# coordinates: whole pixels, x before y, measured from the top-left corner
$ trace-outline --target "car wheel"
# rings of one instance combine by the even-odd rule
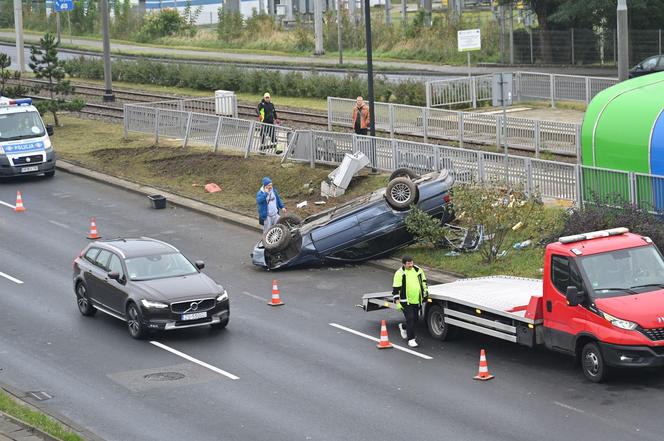
[[[583,347],[581,357],[581,367],[586,378],[592,382],[599,383],[605,380],[608,376],[608,367],[605,363],[599,346],[595,342],[590,342]]]
[[[229,317],[227,314],[219,323],[213,324],[211,325],[211,329],[216,330],[220,330],[226,328],[229,322]]]
[[[78,309],[83,316],[95,316],[97,309],[92,305],[87,293],[87,287],[83,282],[79,282],[76,286],[76,293]]]
[[[389,182],[385,194],[389,205],[398,210],[406,209],[411,205],[416,202],[417,192],[416,185],[408,177],[399,177]]]
[[[454,336],[456,329],[457,328],[446,323],[444,319],[444,313],[442,305],[433,304],[427,308],[427,325],[430,335],[435,339],[443,341],[450,339]]]
[[[127,307],[126,316],[127,314],[127,324],[128,330],[132,338],[137,339],[143,338],[146,333],[145,328],[143,324],[143,319],[142,314],[140,310],[136,304],[132,302]]]
[[[262,242],[265,250],[273,252],[280,251],[286,248],[290,242],[291,236],[289,228],[283,224],[276,224],[264,233]]]
[[[294,214],[289,213],[287,214],[278,218],[277,224],[281,224],[285,225],[290,228],[293,228],[298,226],[302,223],[302,219],[298,216]]]
[[[393,180],[399,177],[407,177],[412,180],[419,178],[419,176],[416,172],[409,168],[398,168],[398,169],[391,173],[390,177],[388,182]]]

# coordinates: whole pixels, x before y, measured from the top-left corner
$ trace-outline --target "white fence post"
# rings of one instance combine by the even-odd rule
[[[124,103],[123,108],[123,139],[127,140],[128,136],[128,124],[127,111],[128,105]]]
[[[213,151],[215,154],[218,150],[220,133],[222,128],[222,117],[218,117],[218,122],[214,140]]]
[[[190,112],[188,114],[186,126],[185,130],[185,134],[182,146],[184,148],[188,147],[187,146],[188,141],[191,128],[191,123],[193,115],[193,114],[194,113]]]
[[[160,113],[160,109],[156,107],[155,112],[155,123],[154,128],[155,140],[155,144],[159,144],[159,127]]]
[[[582,159],[582,135],[581,130],[582,126],[578,123],[575,128],[575,138],[576,149],[577,163],[581,163]]]
[[[475,154],[477,154],[478,176],[478,182],[480,183],[484,182],[485,178],[484,161],[484,159],[483,152],[479,151]]]
[[[535,157],[539,159],[540,151],[541,137],[541,133],[540,120],[535,120],[534,133],[535,153]]]
[[[429,108],[427,107],[422,109],[423,125],[423,132],[424,142],[428,144],[428,126]]]
[[[392,139],[391,142],[392,153],[393,161],[393,170],[397,170],[399,162],[398,159],[398,150],[397,141],[394,139]]]
[[[501,137],[502,127],[502,117],[499,115],[495,115],[495,120],[496,120],[495,124],[496,130],[496,146],[499,147],[501,146],[501,142],[502,136]]]
[[[527,158],[523,161],[525,162],[526,184],[526,192],[527,196],[532,196],[533,186],[532,163],[532,161],[530,158]]]
[[[432,107],[432,94],[431,90],[432,86],[432,82],[427,82],[425,85],[426,105],[426,107]]]
[[[477,89],[476,91],[477,84],[476,77],[471,77],[470,80],[471,80],[470,85],[470,90],[472,105],[473,108],[477,108]]]
[[[327,96],[327,125],[328,131],[332,131],[332,120],[331,97]]]
[[[583,171],[583,166],[577,163],[574,167],[576,179],[575,178],[576,202],[577,207],[582,207],[583,203],[583,185],[582,181]]]
[[[389,127],[390,137],[394,137],[395,131],[395,122],[394,107],[393,103],[388,105],[389,115]]]
[[[589,104],[590,100],[591,92],[591,81],[590,77],[586,77],[585,80],[585,101],[586,105]]]
[[[551,107],[555,109],[555,76],[554,74],[550,74],[550,89]]]
[[[245,148],[245,153],[244,157],[247,158],[249,154],[253,140],[255,129],[255,125],[256,125],[255,121],[251,121],[249,129],[249,132],[247,136],[247,140]]]
[[[315,168],[315,148],[313,140],[314,140],[314,136],[313,131],[309,131],[309,143],[310,149],[309,147],[310,153],[310,168]]]
[[[459,143],[459,147],[463,148],[464,142],[464,113],[460,111],[458,113],[458,128],[459,136],[458,134]]]
[[[629,172],[628,177],[629,182],[630,198],[630,203],[635,207],[638,203],[637,193],[636,176],[634,172]]]

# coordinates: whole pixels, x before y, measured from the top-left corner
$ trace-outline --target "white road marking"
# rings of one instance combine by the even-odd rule
[[[554,401],[554,405],[555,404],[566,409],[574,411],[580,413],[586,413],[582,410],[574,407],[560,402]]]
[[[74,230],[73,228],[65,224],[52,220],[48,220],[48,222],[52,224],[60,227],[66,229],[70,230]]]
[[[0,272],[0,277],[3,277],[17,284],[23,284],[24,282],[9,275],[2,272]]]
[[[17,208],[13,205],[0,200],[0,205],[3,205],[12,209],[13,209]]]
[[[373,341],[377,342],[381,341],[379,339],[360,332],[346,327],[335,323],[329,323],[330,326],[334,327],[347,332],[360,336]],[[417,352],[402,346],[396,345],[393,342],[392,344],[394,348],[402,351],[419,357],[424,359],[429,360],[433,359],[433,357],[423,354]]]
[[[265,302],[269,301],[268,300],[267,298],[260,297],[260,296],[249,293],[250,292],[243,291],[242,294],[246,295],[255,299]]]
[[[174,354],[189,361],[199,365],[203,367],[225,376],[233,380],[237,380],[240,378],[235,375],[190,356],[170,347],[158,342],[154,341],[150,341],[151,344]]]

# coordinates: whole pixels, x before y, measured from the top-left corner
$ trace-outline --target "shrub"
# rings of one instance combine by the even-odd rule
[[[137,38],[140,42],[148,42],[162,37],[173,36],[186,29],[187,23],[185,19],[180,15],[176,9],[166,8],[156,12],[148,14]]]
[[[446,230],[441,224],[440,220],[436,219],[417,207],[413,207],[407,217],[405,223],[407,231],[413,235],[416,241],[431,246],[437,246],[445,238]]]
[[[229,42],[233,40],[241,37],[243,21],[242,16],[240,12],[231,12],[227,11],[223,8],[218,8],[218,15],[217,34],[219,39],[225,42]]]

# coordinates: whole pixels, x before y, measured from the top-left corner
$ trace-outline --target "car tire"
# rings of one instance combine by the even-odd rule
[[[97,310],[92,304],[87,294],[87,287],[84,282],[79,282],[76,286],[75,290],[77,299],[77,303],[79,311],[83,316],[88,316],[90,317],[96,314]]]
[[[44,173],[44,177],[46,178],[50,178],[54,177],[55,173],[55,170],[54,170]]]
[[[455,326],[447,324],[444,319],[444,311],[442,306],[437,304],[432,304],[427,308],[426,323],[430,334],[433,338],[441,341],[445,341],[453,338],[456,333],[457,328]]]
[[[286,225],[277,223],[264,233],[262,241],[265,250],[272,252],[280,251],[284,249],[289,245],[291,238],[290,229]]]
[[[290,228],[293,228],[298,226],[302,224],[302,219],[298,216],[294,214],[289,213],[279,217],[277,224],[281,224],[285,225]]]
[[[386,189],[385,195],[390,206],[398,210],[403,210],[408,208],[417,201],[417,189],[416,184],[406,177],[399,177],[390,181]]]
[[[412,180],[419,178],[419,176],[416,172],[409,168],[399,168],[394,171],[391,174],[388,182],[393,180],[399,177],[407,177]]]
[[[593,342],[586,343],[582,349],[580,363],[581,361],[581,367],[586,378],[592,382],[596,383],[600,383],[604,381],[608,378],[609,372],[608,366],[606,365],[601,351],[597,343]]]
[[[212,330],[221,330],[227,327],[227,326],[229,322],[229,315],[227,315],[223,318],[222,318],[220,322],[215,324],[212,324],[211,327]]]
[[[130,336],[135,339],[142,339],[146,334],[145,325],[144,327],[142,314],[139,307],[133,302],[131,302],[127,305],[126,314],[127,322],[127,326]]]

